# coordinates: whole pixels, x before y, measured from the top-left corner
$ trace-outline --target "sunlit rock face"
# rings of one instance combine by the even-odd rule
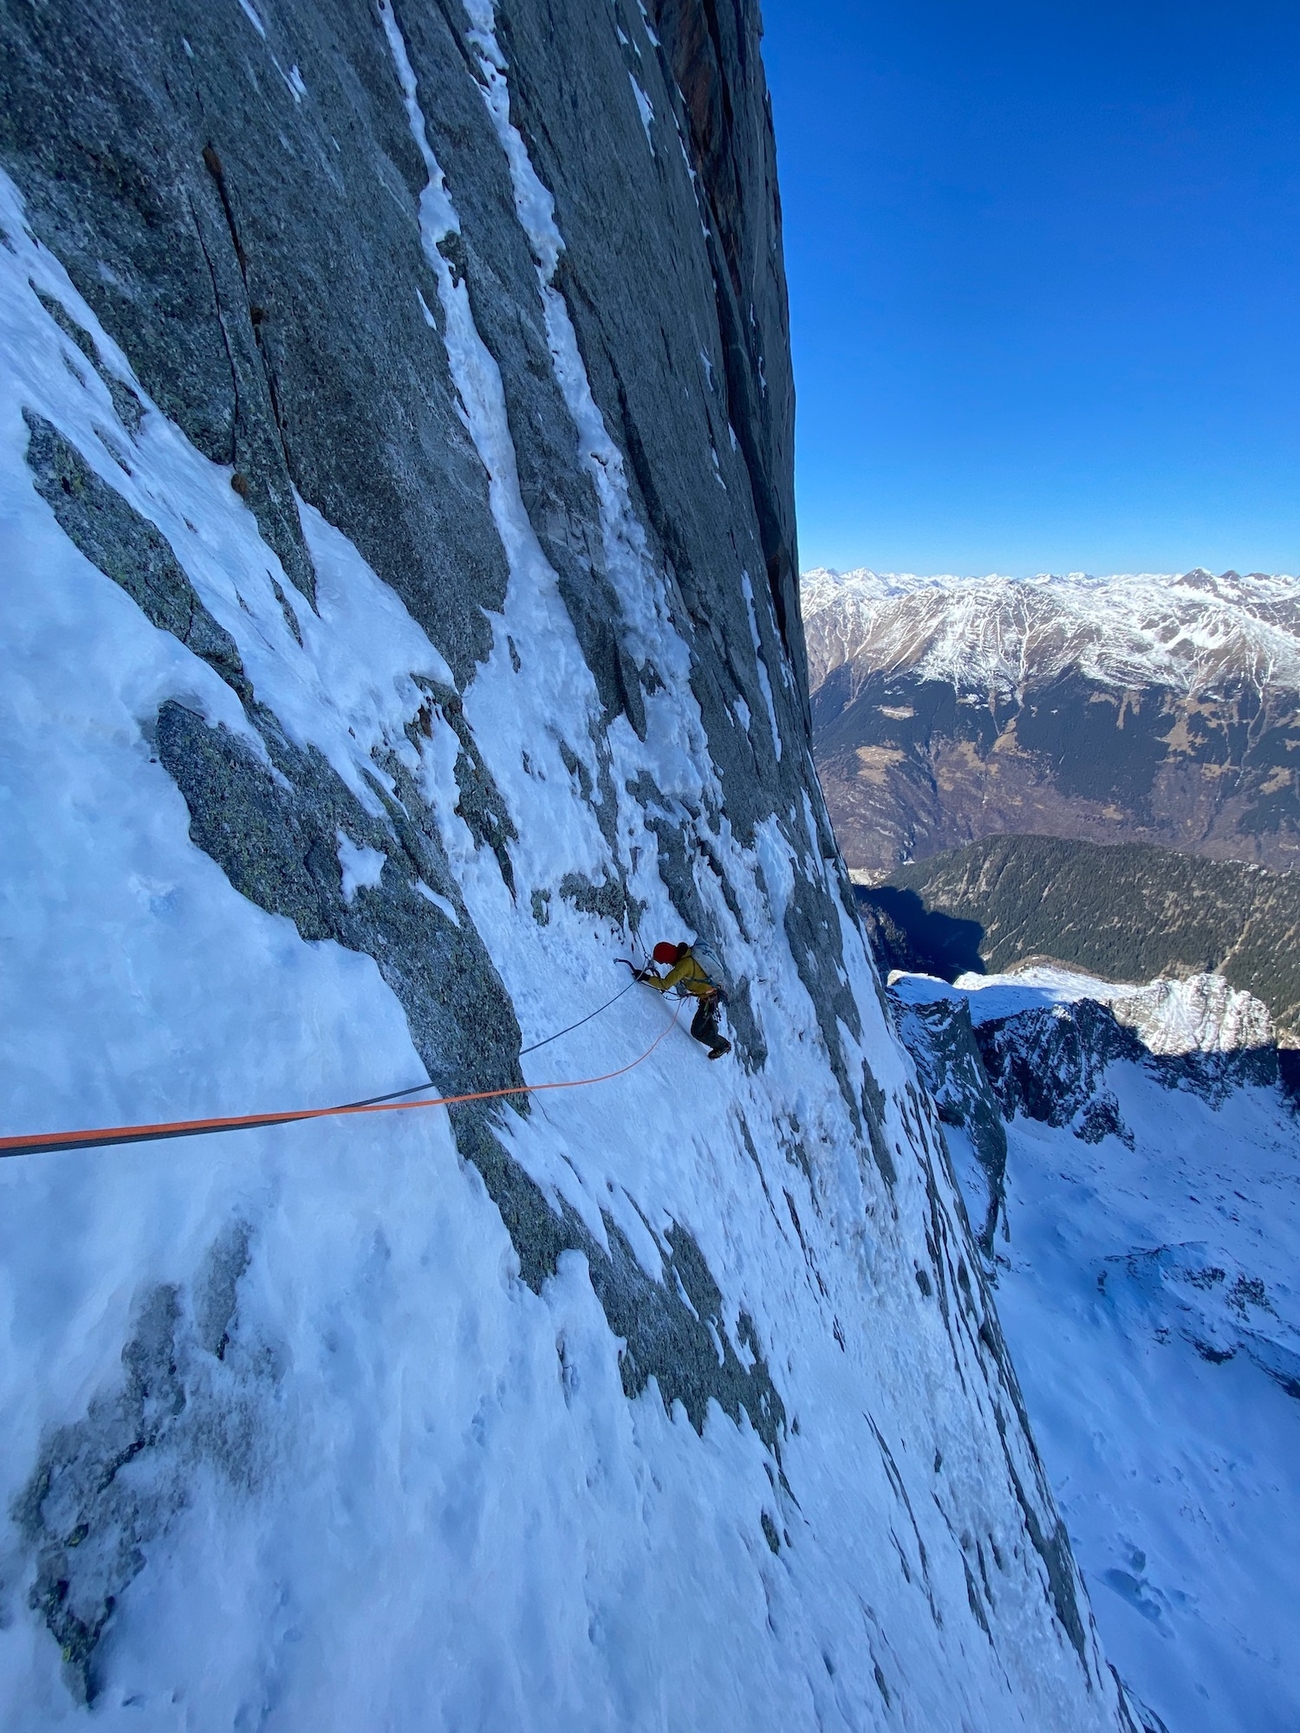
[[[1300,847],[1300,804],[1295,757],[1300,745],[1300,584],[1294,578],[1195,571],[1179,577],[921,579],[816,571],[803,577],[817,757],[838,837],[850,867],[874,873],[1000,834],[1035,834],[1104,843],[1140,842],[1282,869],[1295,865]]]
[[[10,4],[0,9],[0,544],[6,840],[4,1118],[14,1133],[266,1112],[423,1090],[495,1099],[4,1162],[0,1299],[6,1324],[0,1694],[4,1724],[212,1727],[1132,1729],[1037,1453],[932,1105],[894,1031],[812,768],[792,504],[791,384],[773,148],[754,6],[432,3]],[[676,1008],[631,980],[624,962],[661,937],[708,941],[726,978],[731,1056],[711,1065]]]

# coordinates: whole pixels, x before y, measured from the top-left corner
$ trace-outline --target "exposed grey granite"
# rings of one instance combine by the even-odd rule
[[[266,1404],[283,1375],[285,1356],[279,1344],[249,1335],[239,1328],[239,1288],[249,1264],[249,1229],[235,1218],[212,1245],[189,1291],[173,1285],[154,1286],[138,1296],[132,1328],[121,1352],[121,1369],[92,1394],[85,1415],[51,1432],[11,1515],[37,1562],[29,1599],[60,1646],[65,1677],[79,1702],[93,1702],[100,1688],[98,1645],[120,1596],[146,1565],[148,1551],[184,1508],[194,1476],[211,1472],[228,1492],[253,1491],[263,1480],[269,1440],[266,1434]]]
[[[554,277],[684,644],[719,794],[689,808],[644,777],[616,788],[610,730],[646,731],[646,700],[667,678],[631,631],[606,561],[598,502],[552,362],[538,280],[459,0],[392,0],[459,229],[440,243],[501,377],[522,498],[601,698],[589,769],[570,741],[574,775],[610,852],[603,878],[572,872],[529,898],[543,925],[561,900],[635,931],[642,914],[619,851],[618,804],[631,796],[656,839],[663,885],[686,930],[716,941],[705,883],[743,930],[742,899],[728,877],[724,829],[745,849],[770,825],[793,861],[784,930],[848,1108],[892,1200],[904,1157],[930,1177],[929,1267],[916,1280],[950,1332],[956,1376],[981,1356],[1013,1431],[1026,1427],[986,1293],[940,1203],[932,1176],[946,1156],[929,1103],[910,1088],[890,1105],[871,1071],[849,1066],[840,1029],[862,1030],[843,967],[842,922],[857,919],[811,764],[793,505],[793,401],[774,151],[754,0],[655,0],[645,17],[635,0],[500,0],[496,31],[509,64],[511,115],[554,206],[565,245]],[[428,681],[406,732],[417,750],[436,716],[456,733],[458,811],[513,896],[515,823],[472,729],[467,702],[510,576],[481,461],[449,371],[438,282],[422,247],[418,202],[427,180],[377,6],[357,0],[257,0],[264,38],[243,10],[190,0],[0,0],[0,161],[19,185],[32,223],[157,402],[246,502],[294,587],[281,604],[299,631],[317,591],[294,493],[348,537],[444,654],[454,686]],[[262,746],[171,698],[147,724],[151,745],[187,803],[191,834],[241,894],[317,939],[371,955],[401,1004],[431,1080],[451,1092],[520,1079],[515,1007],[461,896],[421,789],[393,753],[375,763],[369,812],[317,752],[294,745],[158,533],[46,423],[30,417],[28,459],[35,485],[81,551],[229,684]],[[274,1352],[242,1343],[237,1300],[249,1253],[235,1222],[192,1287],[142,1293],[120,1375],[47,1440],[16,1515],[37,1564],[36,1606],[62,1647],[75,1690],[94,1697],[98,1646],[113,1604],[184,1497],[177,1464],[206,1452],[225,1403],[242,1413],[227,1377],[275,1378]],[[624,1391],[656,1387],[702,1431],[710,1403],[753,1424],[776,1484],[793,1421],[777,1386],[782,1364],[746,1312],[727,1322],[718,1282],[686,1225],[659,1221],[660,1269],[648,1272],[610,1217],[604,1246],[510,1157],[501,1126],[518,1105],[456,1108],[453,1132],[509,1230],[521,1280],[540,1291],[567,1249],[582,1252],[619,1351]],[[1020,1498],[1060,1622],[1076,1640],[1068,1550],[1032,1513],[1053,1508],[1041,1474]],[[759,1070],[769,1061],[755,1007],[762,982],[731,982],[735,1063]],[[66,307],[53,314],[109,386],[131,437],[140,411]],[[344,894],[339,836],[384,855],[379,882]],[[966,1564],[971,1608],[987,1623],[985,1561]],[[789,1114],[789,1159],[812,1171],[805,1129]],[[766,1513],[760,1543],[780,1553],[786,1537]],[[156,1489],[136,1503],[127,1461]]]
[[[300,595],[282,601],[292,630],[316,596],[294,490],[348,536],[444,653],[460,691],[428,684],[412,741],[438,717],[457,732],[459,811],[513,893],[513,824],[468,725],[460,697],[490,645],[489,613],[503,603],[508,567],[448,368],[437,285],[422,249],[417,204],[425,178],[378,13],[342,0],[258,0],[266,35],[195,0],[90,6],[8,0],[0,8],[0,157],[25,196],[29,218],[161,407],[207,458],[224,465]],[[753,10],[742,5],[715,39],[666,8],[656,50],[635,6],[621,4],[622,46],[604,0],[564,0],[562,5],[503,4],[497,27],[511,65],[512,114],[549,189],[566,246],[557,276],[600,408],[625,457],[635,506],[667,574],[731,828],[743,844],[773,814],[807,865],[786,921],[855,1114],[859,1093],[840,1059],[835,1017],[856,1020],[837,979],[839,871],[805,753],[804,654],[793,581],[792,400],[771,140]],[[396,759],[375,766],[381,818],[367,811],[318,753],[295,746],[250,684],[233,642],[202,605],[166,541],[48,423],[29,413],[28,461],[36,486],[79,549],[233,688],[270,758],[175,700],[162,705],[149,737],[190,808],[190,834],[243,894],[312,938],[370,953],[399,999],[432,1082],[452,1092],[518,1081],[519,1032],[511,1003],[464,905],[419,789]],[[549,352],[537,276],[456,0],[395,6],[460,229],[443,247],[501,373],[523,500],[594,677],[606,717],[645,733],[644,694],[663,686],[662,670],[634,656],[604,554],[599,510]],[[48,1442],[17,1516],[39,1559],[35,1599],[82,1698],[94,1697],[96,1648],[115,1601],[183,1499],[177,1457],[193,1450],[208,1361],[224,1360],[246,1248],[242,1259],[218,1256],[193,1297],[170,1289],[143,1296],[123,1375]],[[566,1249],[582,1250],[615,1335],[630,1397],[651,1380],[702,1429],[709,1400],[750,1421],[779,1462],[785,1412],[749,1319],[731,1343],[715,1282],[690,1232],[675,1225],[663,1242],[663,1280],[647,1276],[611,1220],[606,1252],[570,1210],[557,1208],[506,1153],[493,1124],[513,1108],[456,1110],[455,1135],[504,1217],[526,1281],[540,1288]],[[666,884],[685,924],[709,936],[695,874],[711,873],[739,918],[716,842],[723,811],[686,811],[648,788]],[[567,874],[554,893],[634,931],[641,912],[618,861],[610,752],[596,737],[597,780],[570,754],[615,863],[602,883]],[[141,407],[66,307],[46,306],[106,383],[132,436]],[[385,855],[380,881],[344,897],[339,836]],[[730,1009],[740,1059],[761,1067],[766,1051],[743,980]],[[754,650],[757,629],[786,748],[778,762]],[[627,75],[632,65],[655,107],[652,154]],[[139,1499],[117,1473],[126,1461],[156,1489]],[[809,794],[819,817],[815,854],[803,824]],[[455,907],[457,921],[417,890],[420,880]],[[752,582],[754,627],[738,575]]]

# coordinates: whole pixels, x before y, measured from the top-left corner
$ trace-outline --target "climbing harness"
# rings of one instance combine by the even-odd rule
[[[334,1116],[398,1111],[454,1105],[546,1091],[590,1086],[622,1076],[646,1061],[677,1024],[681,1008],[679,1004],[672,1019],[643,1053],[627,1064],[607,1073],[581,1079],[517,1085],[415,1101],[396,1099],[428,1086],[422,1085],[384,1097],[330,1107],[295,1110],[276,1113],[204,1119],[0,1138],[0,1157],[4,1157],[162,1140],[244,1129],[255,1129]]]

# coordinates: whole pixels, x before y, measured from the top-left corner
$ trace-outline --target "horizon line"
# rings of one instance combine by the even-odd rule
[[[1244,573],[1230,566],[1218,574],[1208,567],[1196,566],[1183,569],[1114,571],[1107,573],[1096,573],[1083,570],[1010,573],[997,571],[960,573],[950,572],[883,571],[867,565],[848,567],[817,565],[801,569],[800,580],[822,576],[840,579],[864,576],[887,581],[906,581],[928,583],[967,583],[993,581],[1021,582],[1025,583],[1074,580],[1101,583],[1122,580],[1151,580],[1182,581],[1189,578],[1204,577],[1217,581],[1263,579],[1275,582],[1300,582],[1300,574],[1281,571],[1271,572],[1256,569]]]

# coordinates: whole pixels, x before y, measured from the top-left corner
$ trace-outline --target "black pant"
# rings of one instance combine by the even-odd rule
[[[718,1021],[721,1008],[721,998],[716,992],[701,997],[691,1025],[690,1033],[695,1039],[713,1050],[722,1044]]]

